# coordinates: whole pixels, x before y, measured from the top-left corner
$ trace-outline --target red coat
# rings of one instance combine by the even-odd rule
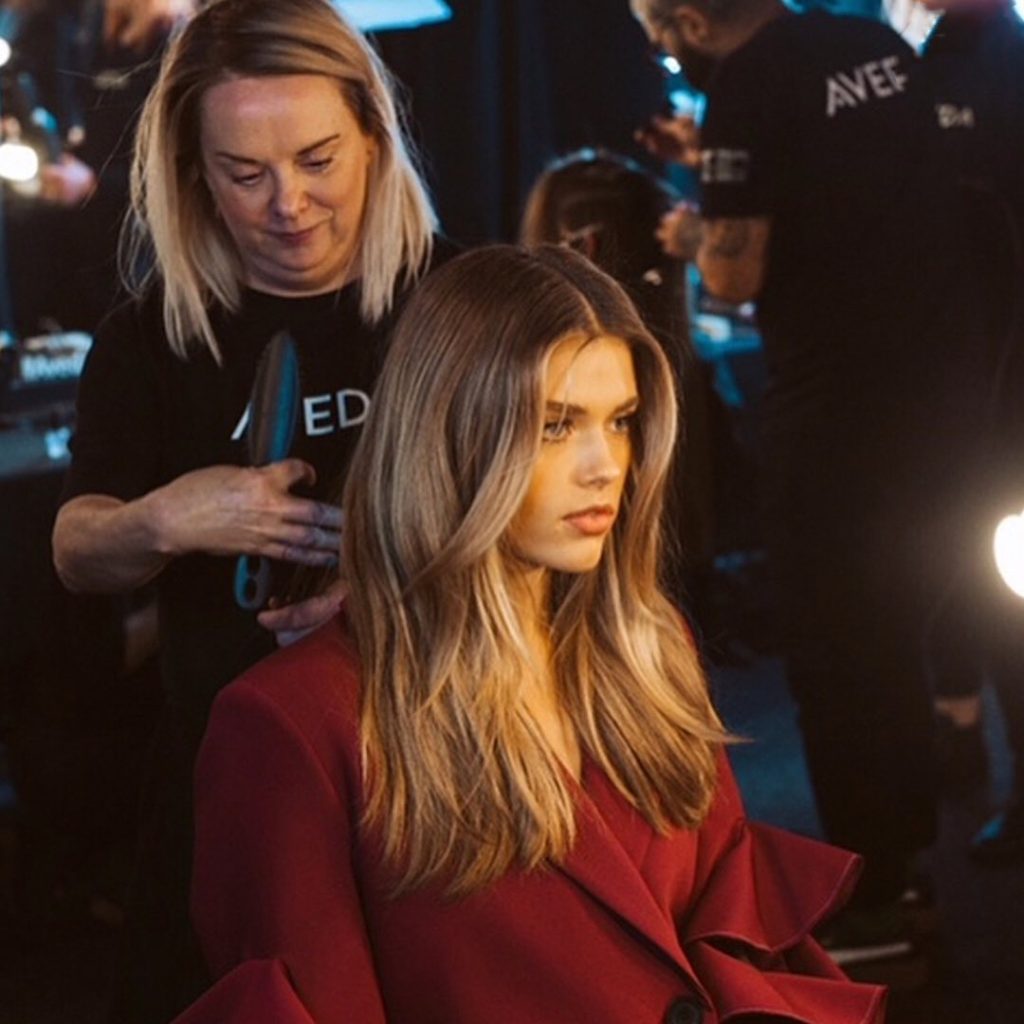
[[[854,858],[838,850],[745,820],[734,780],[723,757],[720,788],[710,815],[700,830],[678,830],[661,837],[625,802],[593,762],[585,765],[578,802],[578,838],[566,864],[530,873],[514,872],[472,896],[452,901],[432,887],[390,899],[373,843],[357,824],[362,802],[358,736],[358,665],[338,621],[259,664],[218,696],[197,771],[197,839],[192,907],[195,925],[217,984],[179,1020],[179,1024],[378,1024],[642,1024],[664,1021],[691,1024],[779,1017],[808,1024],[868,1024],[882,1019],[883,990],[848,982],[807,934],[846,897],[856,875]]]

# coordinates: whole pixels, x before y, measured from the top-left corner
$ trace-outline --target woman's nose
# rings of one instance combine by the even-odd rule
[[[307,198],[303,184],[297,175],[290,172],[280,174],[276,179],[273,200],[274,212],[282,218],[295,218],[304,208]]]
[[[585,486],[597,488],[606,486],[621,476],[623,469],[614,446],[624,443],[622,438],[611,438],[603,431],[596,431],[586,438],[581,448],[581,455],[579,469],[581,479]]]

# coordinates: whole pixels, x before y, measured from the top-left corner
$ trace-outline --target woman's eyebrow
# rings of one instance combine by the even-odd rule
[[[340,133],[334,133],[305,147],[298,152],[297,156],[305,156],[327,144],[340,139]]]
[[[296,156],[306,156],[325,145],[336,140],[341,137],[339,133],[335,133],[310,144],[297,152]],[[219,158],[227,159],[233,162],[255,164],[260,163],[260,161],[252,157],[232,153],[228,151],[218,150],[213,154]]]
[[[546,409],[548,413],[562,415],[582,415],[586,413],[586,409],[578,405],[548,399],[546,403]],[[635,395],[622,402],[613,410],[612,414],[616,415],[635,410],[639,405],[639,397]]]

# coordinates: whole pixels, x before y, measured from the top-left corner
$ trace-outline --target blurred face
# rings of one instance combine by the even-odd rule
[[[518,560],[533,568],[579,574],[596,568],[617,515],[632,454],[631,425],[639,403],[632,353],[625,341],[607,335],[588,341],[580,335],[571,335],[554,344],[544,379],[545,422],[541,448],[534,466],[528,493],[509,529],[512,546]]]
[[[200,138],[204,175],[219,215],[241,254],[248,285],[274,294],[301,295],[334,290],[359,274],[355,262],[366,201],[368,171],[377,147],[373,139],[362,132],[336,81],[320,75],[290,75],[228,79],[210,88],[202,97]]]
[[[690,5],[682,4],[673,9],[669,17],[655,12],[652,4],[644,0],[635,0],[632,6],[633,15],[640,23],[654,52],[675,57],[683,68],[687,80],[693,88],[705,92],[718,66],[719,56],[705,45],[712,27],[706,16]]]

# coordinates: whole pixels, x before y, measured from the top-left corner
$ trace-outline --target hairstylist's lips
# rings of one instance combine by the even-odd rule
[[[580,533],[586,536],[598,536],[607,532],[611,529],[616,517],[616,511],[610,504],[592,506],[573,512],[563,518]]]
[[[313,237],[320,225],[314,225],[300,231],[277,231],[273,232],[273,237],[279,241],[283,245],[291,247],[299,247],[308,243]]]

